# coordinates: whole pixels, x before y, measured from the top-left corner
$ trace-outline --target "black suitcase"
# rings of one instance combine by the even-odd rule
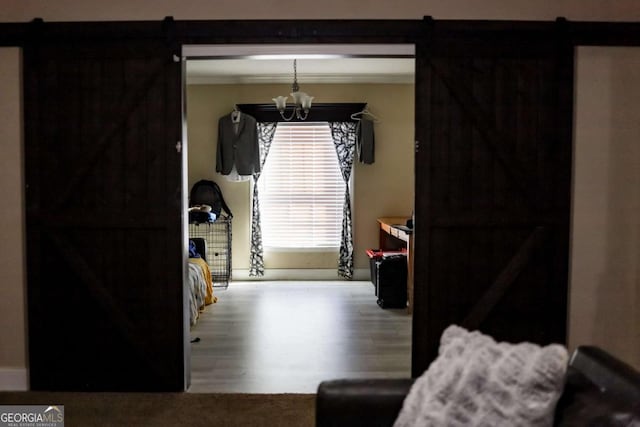
[[[378,305],[382,308],[407,308],[407,257],[404,255],[394,255],[380,258],[376,263],[376,292]]]

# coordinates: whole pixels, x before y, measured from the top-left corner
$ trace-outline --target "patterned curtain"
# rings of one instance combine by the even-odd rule
[[[251,234],[250,263],[249,276],[264,276],[264,264],[262,238],[258,192],[258,187],[257,183],[265,164],[266,159],[276,130],[277,123],[273,122],[267,123],[258,122],[257,127],[260,150],[260,172],[253,172],[253,179],[252,215]]]
[[[338,269],[338,275],[345,278],[350,279],[353,277],[354,265],[353,259],[354,255],[352,229],[351,200],[350,195],[349,183],[354,160],[356,141],[356,128],[357,124],[353,122],[331,122],[330,126],[335,147],[342,175],[345,182],[345,194],[343,212],[341,243],[340,247]]]

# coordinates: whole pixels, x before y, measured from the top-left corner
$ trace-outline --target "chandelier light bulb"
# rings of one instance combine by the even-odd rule
[[[279,96],[277,97],[272,99],[275,103],[276,104],[276,108],[280,111],[284,111],[286,107],[286,104],[288,97],[283,96]]]

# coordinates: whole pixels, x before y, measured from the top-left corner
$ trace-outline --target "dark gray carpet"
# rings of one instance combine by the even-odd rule
[[[219,426],[232,427],[236,426],[249,427],[253,426],[278,427],[313,427],[315,423],[315,394],[217,394],[183,393],[85,393],[63,392],[0,392],[0,405],[36,404],[41,405],[64,405],[66,427],[138,426]]]

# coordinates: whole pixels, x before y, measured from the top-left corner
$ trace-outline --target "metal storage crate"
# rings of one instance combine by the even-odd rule
[[[189,223],[189,238],[203,238],[206,243],[206,259],[212,275],[213,286],[219,288],[227,288],[231,277],[231,239],[232,235],[231,218],[226,216],[221,216],[215,222],[209,223]]]

